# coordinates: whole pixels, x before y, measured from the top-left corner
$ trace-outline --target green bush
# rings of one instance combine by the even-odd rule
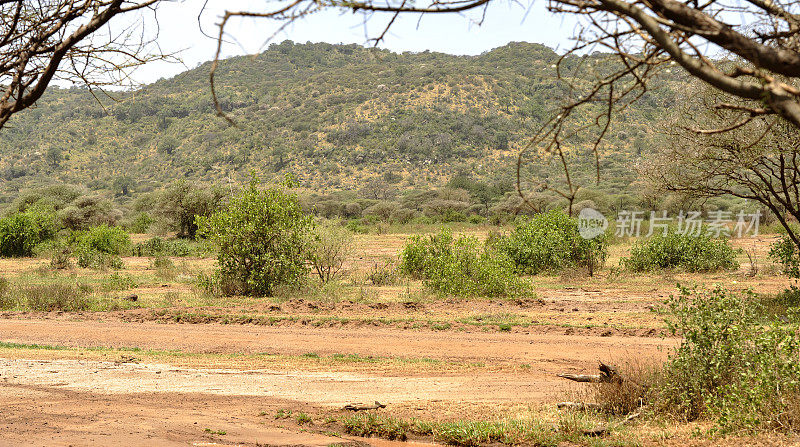
[[[130,246],[130,237],[121,227],[110,227],[104,224],[93,228],[85,232],[77,235],[75,254],[76,254],[78,265],[85,268],[122,268],[122,262],[119,256],[126,253]]]
[[[0,257],[15,257],[32,256],[37,245],[54,237],[57,231],[53,214],[42,208],[32,207],[25,211],[13,214],[0,219]]]
[[[667,305],[669,330],[685,339],[667,362],[662,393],[662,406],[690,421],[704,417],[714,418],[724,430],[772,428],[795,429],[800,428],[800,346],[800,335],[797,324],[787,324],[763,319],[764,312],[758,298],[752,292],[734,293],[718,288],[708,292],[681,288],[679,296],[670,298]]]
[[[179,239],[165,240],[159,237],[154,237],[146,241],[135,244],[132,249],[133,256],[148,257],[168,256],[179,257],[197,256],[201,254],[202,250],[199,243],[189,241],[185,239]]]
[[[296,285],[307,277],[309,255],[308,251],[313,223],[311,217],[304,213],[296,196],[276,187],[260,191],[254,179],[240,194],[231,199],[229,206],[207,218],[198,217],[199,235],[207,238],[218,247],[218,259],[220,267],[219,283],[223,293],[227,295],[239,294],[261,296],[271,296],[278,285]]]
[[[624,266],[631,271],[640,272],[671,268],[679,268],[689,272],[703,272],[725,270],[736,270],[739,266],[736,257],[737,252],[732,248],[727,240],[715,239],[708,235],[693,235],[670,232],[666,236],[659,234],[647,239],[637,241],[632,248],[630,257],[623,259]]]
[[[462,236],[456,239],[449,230],[443,229],[439,234],[426,237],[414,236],[406,245],[401,253],[400,271],[414,278],[423,280],[425,285],[438,292],[458,296],[513,296],[521,294],[528,290],[529,286],[515,275],[513,262],[504,254],[489,246],[483,245],[474,237]]]
[[[121,255],[125,253],[130,246],[130,237],[126,231],[119,227],[112,227],[104,224],[93,228],[82,234],[78,239],[79,246],[84,247],[90,250],[112,255]]]
[[[577,220],[558,209],[537,215],[517,225],[511,233],[504,237],[495,237],[493,243],[512,260],[519,274],[536,274],[547,271],[555,272],[569,267],[586,266],[590,268],[590,273],[603,264],[607,255],[607,248],[604,234],[592,239],[586,239],[580,236]]]
[[[800,278],[800,251],[792,239],[788,235],[784,235],[772,245],[769,253],[770,257],[782,265],[782,272],[792,278]]]
[[[136,233],[138,234],[145,233],[150,229],[151,225],[155,223],[155,219],[151,217],[148,213],[144,212],[139,212],[127,226],[127,230],[132,233]]]

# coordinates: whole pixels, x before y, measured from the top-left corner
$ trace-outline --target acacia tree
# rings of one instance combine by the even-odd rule
[[[142,28],[142,18],[132,15],[153,9],[159,0],[0,0],[0,127],[4,125],[12,115],[33,105],[54,80],[70,80],[94,88],[125,83],[132,69],[147,62],[165,57],[153,42],[154,37],[147,37]],[[112,26],[111,21],[120,15],[129,19],[127,25]]]
[[[719,102],[720,92],[701,89],[687,96],[685,105],[661,131],[669,136],[658,149],[656,155],[644,165],[643,172],[654,185],[662,190],[698,198],[728,195],[751,200],[770,210],[785,229],[792,242],[800,248],[800,235],[790,223],[790,218],[800,222],[800,136],[800,132],[786,119],[773,120],[763,116],[752,117],[743,123],[732,109],[708,107]],[[715,127],[720,130],[706,130],[698,127]]]
[[[619,62],[610,69],[584,64],[572,69],[591,83],[573,83],[565,100],[519,154],[517,188],[523,199],[522,167],[525,162],[546,156],[563,165],[567,187],[561,189],[535,182],[527,186],[539,191],[549,189],[571,202],[575,200],[579,187],[574,182],[564,153],[571,137],[579,133],[590,140],[600,181],[599,149],[616,113],[642,97],[658,74],[676,67],[726,96],[710,108],[729,111],[738,118],[730,128],[701,129],[722,133],[761,117],[784,120],[796,129],[800,129],[800,87],[797,82],[800,71],[800,4],[797,0],[554,0],[548,0],[548,9],[555,14],[578,16],[580,25],[574,36],[576,44],[565,56],[600,49]],[[400,14],[424,15],[467,14],[480,23],[485,13],[499,0],[430,0],[424,3],[400,0],[280,0],[266,4],[262,9],[245,11],[226,11],[219,24],[217,59],[220,53],[227,25],[232,18],[243,17],[277,20],[279,32],[294,21],[323,10],[332,9],[364,14],[365,18],[384,21],[379,33],[371,39],[377,46]],[[217,65],[215,61],[210,74],[212,94],[218,114],[227,118],[218,101],[214,85]],[[587,113],[592,117],[589,125],[581,124]],[[558,65],[559,77],[562,73],[562,58]]]

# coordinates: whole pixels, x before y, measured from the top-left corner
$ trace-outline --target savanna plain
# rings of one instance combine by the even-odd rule
[[[436,228],[394,228],[355,236],[340,277],[321,285],[311,281],[299,289],[279,290],[268,298],[220,297],[204,288],[201,281],[217,267],[214,256],[199,249],[183,257],[123,256],[121,269],[54,268],[50,257],[0,259],[0,275],[8,288],[25,291],[31,304],[37,293],[54,300],[54,290],[71,290],[81,297],[81,306],[60,305],[48,311],[18,305],[0,313],[0,394],[3,400],[0,445],[444,445],[795,445],[800,440],[782,430],[719,431],[715,422],[706,418],[681,418],[642,403],[622,412],[557,407],[558,402],[614,402],[631,396],[608,396],[608,384],[572,382],[557,374],[596,374],[600,361],[635,383],[670,358],[682,339],[664,325],[664,304],[682,286],[777,295],[793,283],[767,254],[778,235],[751,236],[730,241],[738,252],[739,270],[691,274],[672,269],[636,274],[619,265],[629,255],[633,242],[623,239],[611,242],[605,265],[590,277],[584,267],[522,277],[532,288],[512,297],[458,297],[434,292],[420,281],[397,273],[398,256],[411,235],[435,232]],[[454,233],[485,239],[493,229],[480,225],[454,225]],[[378,402],[379,408],[350,411],[342,408],[355,403],[368,407]],[[133,244],[149,241],[151,235],[133,234]]]

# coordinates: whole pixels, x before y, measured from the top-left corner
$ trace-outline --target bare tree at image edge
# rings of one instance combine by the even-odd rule
[[[717,102],[719,93],[701,89],[687,103],[673,121],[665,125],[662,131],[667,134],[667,142],[660,147],[655,157],[645,163],[641,171],[655,187],[665,192],[672,192],[697,198],[707,198],[728,195],[759,203],[775,216],[796,246],[800,247],[800,235],[791,222],[800,220],[800,131],[785,119],[766,116],[757,116],[743,122],[731,109],[707,107]],[[701,124],[718,125],[726,131],[698,129]]]
[[[4,126],[13,115],[34,105],[54,80],[71,81],[87,87],[92,91],[111,85],[118,86],[131,83],[129,75],[136,67],[155,60],[171,57],[162,53],[155,42],[155,36],[148,36],[143,27],[143,17],[136,14],[155,11],[155,6],[160,0],[131,1],[127,0],[52,0],[42,1],[20,0],[0,0],[0,129]],[[116,17],[129,23],[112,22]]]

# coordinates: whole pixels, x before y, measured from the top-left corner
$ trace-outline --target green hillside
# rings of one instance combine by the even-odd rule
[[[9,203],[20,190],[54,182],[83,185],[100,193],[133,195],[162,188],[164,184],[176,179],[218,184],[232,182],[239,184],[255,170],[265,180],[285,172],[294,173],[309,192],[362,191],[371,179],[384,179],[396,191],[443,185],[458,173],[508,189],[514,177],[517,151],[569,92],[566,83],[557,79],[554,65],[560,56],[540,44],[513,43],[478,56],[455,56],[431,52],[399,54],[355,45],[297,44],[286,41],[254,57],[237,57],[223,61],[218,71],[219,92],[224,108],[238,125],[234,127],[214,115],[208,83],[209,63],[133,92],[117,94],[118,102],[104,100],[101,106],[85,88],[51,89],[35,108],[15,116],[0,133],[0,198]],[[635,163],[654,138],[654,125],[675,100],[675,80],[656,83],[644,98],[622,115],[611,130],[601,160],[605,179],[598,189],[610,194],[629,193]],[[571,141],[570,151],[581,164],[579,181],[592,187],[593,160],[585,156],[589,141],[578,136]],[[585,78],[585,66],[611,64],[600,55],[566,59],[562,67],[565,73],[578,72]],[[528,175],[537,182],[550,178],[551,185],[562,181],[559,166],[536,165]],[[585,82],[575,77],[568,80],[577,84]]]

